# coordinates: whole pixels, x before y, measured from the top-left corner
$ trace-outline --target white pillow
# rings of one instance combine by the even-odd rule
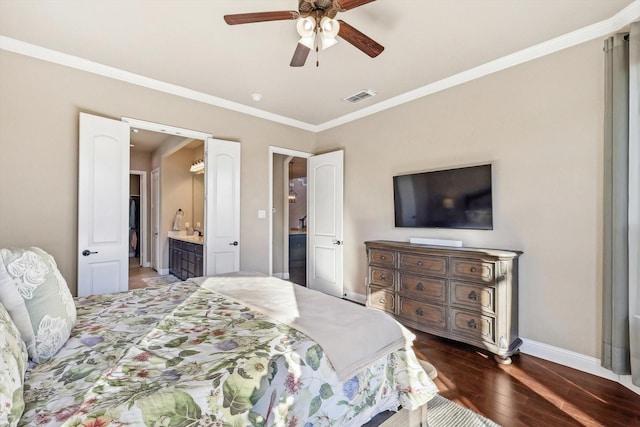
[[[19,332],[6,309],[0,303],[0,425],[5,426],[16,426],[24,410],[23,388],[24,382],[24,376],[27,365],[27,350]]]
[[[66,282],[59,271],[53,257],[40,248],[32,247],[27,249],[18,248],[0,249],[0,301],[6,308],[21,334],[26,345],[29,356],[34,363],[41,363],[55,355],[68,339],[76,320],[76,310],[74,302]]]

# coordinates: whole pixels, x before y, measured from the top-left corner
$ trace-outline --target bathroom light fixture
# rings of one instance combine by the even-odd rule
[[[204,159],[200,159],[200,160],[193,162],[190,168],[190,172],[197,173],[204,173]]]

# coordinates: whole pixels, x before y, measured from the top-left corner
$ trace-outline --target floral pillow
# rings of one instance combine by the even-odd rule
[[[65,280],[59,272],[53,257],[40,248],[33,247],[25,249],[0,249],[0,301],[6,308],[18,329],[26,345],[29,356],[34,363],[41,363],[55,355],[68,339],[76,320],[76,310],[74,302]]]
[[[23,392],[24,376],[27,365],[27,350],[18,330],[5,308],[0,303],[0,425],[16,426],[22,414],[24,407]]]

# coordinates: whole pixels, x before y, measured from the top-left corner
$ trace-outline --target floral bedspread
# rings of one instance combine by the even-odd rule
[[[402,406],[411,409],[426,403],[438,391],[418,363],[411,349],[397,351],[345,382],[339,381],[322,349],[302,333],[189,281],[145,289],[76,299],[78,320],[69,340],[60,352],[48,362],[29,368],[25,386],[25,411],[19,425],[28,426],[221,426],[361,426],[378,412]]]

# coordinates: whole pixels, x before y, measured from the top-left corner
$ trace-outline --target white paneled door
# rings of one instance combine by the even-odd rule
[[[241,152],[239,143],[209,138],[206,145],[205,184],[205,261],[205,275],[221,274],[240,271],[240,158]]]
[[[152,229],[151,267],[155,270],[162,274],[159,259],[161,259],[160,242],[160,181],[159,176],[160,174],[159,169],[154,169],[151,173],[151,195],[150,199],[151,207],[151,231]]]
[[[79,139],[78,208],[78,296],[123,291],[128,289],[128,240],[129,218],[128,206],[129,188],[129,173],[130,127],[128,123],[82,113],[80,113]]]
[[[343,297],[343,185],[344,155],[342,150],[314,156],[308,158],[308,184],[307,188],[308,208],[307,248],[308,252],[307,282],[308,287],[337,297]]]

